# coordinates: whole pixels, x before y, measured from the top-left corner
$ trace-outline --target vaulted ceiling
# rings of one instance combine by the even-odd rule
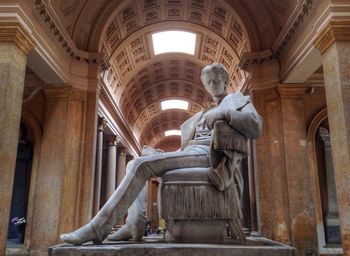
[[[177,136],[165,137],[164,130],[178,129],[182,122],[208,104],[210,97],[203,87],[199,79],[201,69],[208,63],[217,62],[223,63],[229,71],[231,79],[229,91],[240,90],[245,81],[247,74],[237,66],[243,52],[260,50],[270,48],[281,29],[285,20],[296,1],[292,0],[226,0],[110,0],[75,0],[69,1],[57,0],[50,3],[57,16],[78,48],[90,52],[103,52],[108,56],[111,67],[103,73],[104,84],[112,94],[127,123],[134,135],[141,145],[166,145],[167,141],[179,140]],[[153,33],[167,30],[180,30],[195,33],[197,37],[195,54],[170,53],[155,55],[151,37]],[[160,102],[166,99],[182,99],[189,102],[189,110],[161,110]]]

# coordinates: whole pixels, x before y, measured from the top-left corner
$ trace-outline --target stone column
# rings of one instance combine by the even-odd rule
[[[107,161],[107,165],[106,186],[106,199],[108,200],[115,190],[116,186],[116,176],[117,168],[116,170],[117,160],[117,145],[118,141],[117,136],[113,135],[108,138],[108,146]]]
[[[118,165],[117,172],[117,185],[118,187],[125,175],[126,167],[126,148],[124,147],[118,147],[118,160],[117,167]]]
[[[296,248],[295,255],[307,255],[315,253],[316,243],[316,222],[314,210],[314,205],[312,197],[312,186],[311,173],[308,159],[308,155],[306,139],[306,131],[304,109],[305,109],[303,96],[305,93],[305,88],[298,85],[292,85],[286,84],[278,88],[281,99],[282,113],[282,119],[285,153],[285,167],[287,179],[287,185],[289,208],[289,212],[291,224],[291,235],[292,245]]]
[[[255,175],[254,162],[253,155],[255,155],[253,151],[253,142],[249,139],[248,145],[248,149],[249,155],[247,160],[248,162],[248,167],[249,187],[250,208],[251,235],[257,235],[258,233],[257,215],[256,202],[256,192],[255,185],[256,187],[255,180]]]
[[[339,217],[337,201],[335,181],[334,170],[332,162],[332,157],[331,146],[330,135],[327,129],[323,127],[320,127],[319,132],[319,136],[323,142],[324,146],[326,177],[326,182],[327,188],[326,186],[327,196],[327,210],[328,208],[327,214],[325,217],[326,221],[327,233],[327,238],[328,242],[332,242],[335,239],[339,238]]]
[[[320,50],[322,57],[326,94],[328,116],[331,138],[332,151],[338,206],[344,255],[350,255],[350,178],[350,89],[350,20],[331,20],[328,24],[322,31],[314,43],[316,47]]]
[[[97,139],[96,154],[96,165],[95,172],[94,193],[94,202],[93,207],[94,207],[93,211],[94,215],[96,215],[100,208],[101,187],[102,171],[102,163],[103,143],[104,130],[106,123],[106,122],[104,118],[99,118],[98,123]]]
[[[6,22],[0,21],[0,203],[0,255],[5,255],[5,250],[8,226],[9,222],[10,208],[11,202],[18,141],[22,104],[22,99],[27,58],[28,53],[35,47],[28,34],[18,22]]]

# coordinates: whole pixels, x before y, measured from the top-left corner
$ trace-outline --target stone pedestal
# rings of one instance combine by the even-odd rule
[[[27,59],[27,55],[33,47],[31,40],[20,24],[15,22],[4,22],[0,21],[0,110],[0,193],[0,231],[0,255],[4,254],[8,228],[13,184],[16,159],[21,114],[25,72]]]
[[[199,220],[182,220],[176,219],[178,220],[167,220],[166,225],[165,242],[183,242],[190,241],[193,243],[203,243],[204,241],[212,243],[220,243],[229,240],[226,226],[227,220],[213,220],[207,219]]]
[[[124,242],[104,243],[99,246],[88,244],[84,246],[73,246],[65,244],[56,246],[49,249],[49,256],[93,256],[97,255],[102,256],[141,256],[145,255],[160,256],[180,256],[184,255],[189,256],[259,256],[263,255],[274,256],[293,256],[293,248],[289,246],[271,241],[263,238],[248,238],[247,243],[245,246],[226,243],[224,244],[196,244],[166,243],[165,244],[161,238],[147,238],[141,243]]]

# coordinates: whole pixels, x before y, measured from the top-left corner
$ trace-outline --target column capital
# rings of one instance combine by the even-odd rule
[[[128,151],[126,147],[124,146],[118,146],[118,152],[122,155],[126,156],[127,155],[127,151]]]
[[[108,146],[117,146],[117,145],[120,141],[119,137],[116,135],[109,135],[107,136],[108,142]]]
[[[10,42],[15,43],[27,56],[31,50],[35,47],[35,44],[31,37],[28,33],[19,22],[13,21],[0,21],[0,42]]]
[[[98,130],[103,132],[106,126],[107,126],[107,122],[105,118],[103,117],[98,116]]]
[[[320,50],[321,54],[323,54],[334,42],[339,41],[350,41],[350,20],[331,20],[323,29],[314,41],[313,43],[316,48]]]
[[[281,98],[293,98],[297,99],[302,97],[306,94],[305,89],[307,89],[303,86],[299,85],[279,85],[277,88],[278,94],[279,94]]]

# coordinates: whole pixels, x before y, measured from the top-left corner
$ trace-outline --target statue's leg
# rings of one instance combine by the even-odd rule
[[[146,217],[146,198],[147,190],[145,185],[142,190],[135,200],[129,208],[126,220],[126,224],[122,226],[119,230],[114,233],[110,234],[107,238],[108,240],[115,241],[128,240],[130,239],[134,241],[140,241],[145,231],[147,218]]]
[[[200,148],[190,149],[185,151],[173,152],[142,157],[128,163],[126,175],[120,185],[90,223],[79,229],[71,233],[62,235],[60,239],[72,244],[81,244],[89,241],[102,242],[106,237],[114,225],[123,218],[129,207],[141,191],[147,180],[152,177],[162,176],[167,171],[174,169],[190,167],[209,167],[210,163],[209,164],[208,148]]]

